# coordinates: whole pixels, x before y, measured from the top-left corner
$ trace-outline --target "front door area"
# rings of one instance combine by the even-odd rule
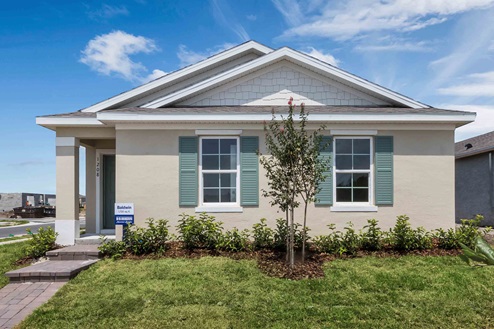
[[[115,230],[114,217],[115,191],[115,154],[102,154],[101,159],[102,178],[101,182],[102,202],[102,210],[101,215],[102,219],[101,224],[101,230]]]

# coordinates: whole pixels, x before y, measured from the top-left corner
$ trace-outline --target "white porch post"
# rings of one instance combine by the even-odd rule
[[[58,234],[56,242],[60,245],[75,245],[75,239],[80,237],[79,206],[79,139],[72,137],[56,137],[56,213],[55,230]]]

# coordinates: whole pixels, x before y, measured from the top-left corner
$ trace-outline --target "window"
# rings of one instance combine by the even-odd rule
[[[335,189],[335,204],[355,204],[370,205],[372,202],[372,195],[371,191],[372,173],[371,169],[372,159],[371,138],[367,137],[340,137],[335,138],[334,149],[335,158],[334,163]]]
[[[199,164],[200,178],[200,203],[203,205],[238,205],[239,167],[239,141],[238,137],[200,137],[200,160]]]

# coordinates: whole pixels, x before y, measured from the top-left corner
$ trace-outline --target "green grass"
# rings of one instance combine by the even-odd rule
[[[19,240],[32,238],[31,237],[31,235],[18,235],[20,236],[15,236],[3,238],[0,238],[0,243],[3,242]]]
[[[37,310],[21,324],[21,328],[312,328],[433,328],[492,327],[494,323],[494,286],[492,282],[494,267],[472,268],[467,266],[456,257],[408,257],[380,259],[371,257],[330,262],[325,265],[326,278],[322,279],[295,281],[270,278],[259,272],[254,261],[237,261],[226,258],[181,259],[102,261],[83,273],[63,287],[49,302]]]
[[[1,224],[0,227],[7,227],[21,225],[31,223],[27,220],[26,220],[8,219],[0,219],[0,223],[4,223],[5,224]]]
[[[5,273],[9,271],[21,267],[13,265],[16,261],[24,256],[24,249],[27,243],[28,242],[20,242],[18,243],[4,245],[0,245],[0,288],[4,287],[8,282],[8,278],[3,275]]]

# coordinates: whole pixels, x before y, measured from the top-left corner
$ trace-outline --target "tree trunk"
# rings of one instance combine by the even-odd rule
[[[306,225],[307,211],[308,203],[306,202],[305,201],[304,214],[303,228],[302,235],[302,240],[303,238],[302,245],[302,262],[305,262],[306,241]]]
[[[287,234],[285,242],[286,244],[286,262],[288,265],[290,258],[290,236],[291,235]],[[286,222],[286,226],[288,229],[289,225],[289,211],[288,206],[285,212]]]
[[[290,270],[293,270],[294,266],[294,210],[293,205],[290,210],[290,256],[290,263],[289,261]]]

